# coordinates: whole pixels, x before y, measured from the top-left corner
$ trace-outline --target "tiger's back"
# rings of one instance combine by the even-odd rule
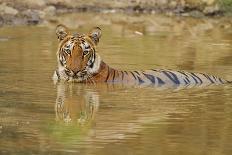
[[[124,83],[129,84],[150,85],[158,86],[167,85],[172,86],[181,85],[203,85],[220,84],[224,84],[229,82],[221,78],[215,76],[202,73],[195,73],[184,71],[177,71],[162,69],[155,69],[140,71],[121,71],[111,68],[105,64],[103,61],[103,67],[99,67],[105,72],[101,73],[98,74],[102,75],[98,77],[97,75],[93,77],[93,81],[101,82],[103,81],[109,83]],[[90,79],[88,82],[92,82]],[[108,69],[103,69],[106,68]],[[104,75],[106,76],[101,76]]]
[[[137,71],[121,72],[121,74],[125,74],[125,73],[129,75],[129,78],[125,78],[128,80],[124,80],[122,81],[128,83],[131,81],[135,81],[136,84],[153,85],[157,86],[166,85],[173,85],[171,86],[180,85],[203,85],[220,84],[224,84],[228,82],[229,81],[227,81],[215,76],[202,73],[197,73],[182,71],[177,71],[161,69],[151,69],[153,70]]]

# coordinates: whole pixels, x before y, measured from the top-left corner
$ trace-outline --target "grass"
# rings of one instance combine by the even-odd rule
[[[232,15],[232,0],[218,0],[219,2],[219,4],[221,8],[221,10],[225,11],[224,12],[229,14]]]

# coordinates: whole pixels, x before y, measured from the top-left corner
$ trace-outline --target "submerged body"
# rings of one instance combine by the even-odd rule
[[[71,35],[65,26],[61,25],[57,25],[56,33],[60,42],[57,54],[58,64],[58,68],[55,72],[53,76],[54,80],[63,80],[72,82],[93,83],[103,82],[112,83],[138,84],[147,85],[163,86],[162,85],[170,86],[183,85],[181,86],[196,85],[224,84],[229,82],[218,77],[201,73],[194,73],[183,71],[176,71],[161,69],[156,69],[141,71],[122,71],[114,69],[110,67],[105,63],[101,60],[100,56],[96,52],[96,46],[101,36],[101,31],[99,27],[95,28],[87,35]]]

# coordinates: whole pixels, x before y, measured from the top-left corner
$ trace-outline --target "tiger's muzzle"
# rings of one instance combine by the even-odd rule
[[[75,72],[71,70],[66,68],[65,70],[66,76],[67,74],[70,78],[71,77],[75,79],[79,78],[83,78],[87,73],[84,69],[83,71],[78,70],[80,71],[75,71]]]

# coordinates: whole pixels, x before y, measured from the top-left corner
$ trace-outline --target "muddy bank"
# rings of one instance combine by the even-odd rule
[[[223,16],[225,12],[224,8],[221,6],[222,1],[216,0],[116,0],[112,1],[104,0],[91,0],[87,3],[83,1],[79,0],[23,0],[25,1],[17,0],[0,0],[0,25],[32,25],[39,24],[44,22],[53,21],[53,17],[59,14],[71,12],[91,12],[114,13],[137,13],[160,14],[165,14],[169,16],[179,15],[184,16],[202,17],[207,16]]]

